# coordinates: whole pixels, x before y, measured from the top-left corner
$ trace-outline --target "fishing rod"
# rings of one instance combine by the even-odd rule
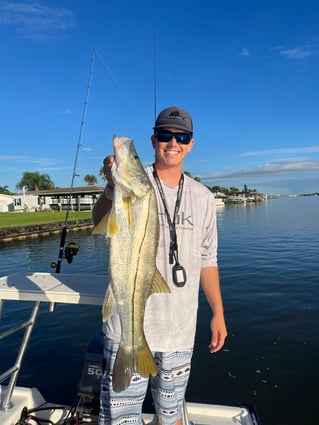
[[[154,123],[156,122],[157,112],[157,88],[156,84],[157,80],[156,75],[156,36],[154,33],[153,48],[153,81],[154,99]]]
[[[52,262],[51,267],[56,269],[56,273],[60,273],[61,265],[63,259],[65,258],[69,264],[71,263],[74,255],[76,255],[79,249],[75,243],[71,241],[65,248],[65,241],[66,237],[69,214],[73,192],[74,180],[77,175],[77,164],[79,152],[81,145],[82,135],[85,122],[86,115],[91,84],[92,77],[93,73],[93,68],[95,56],[95,50],[94,48],[92,55],[91,63],[86,91],[79,134],[78,139],[76,152],[70,190],[68,197],[67,207],[66,211],[66,215],[63,228],[61,234],[59,250],[57,262]]]

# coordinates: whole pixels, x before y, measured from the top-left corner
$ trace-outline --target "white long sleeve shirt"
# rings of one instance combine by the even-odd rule
[[[175,225],[177,236],[179,263],[186,269],[187,283],[182,287],[175,286],[172,279],[172,266],[169,262],[170,232],[164,207],[158,188],[153,176],[153,167],[148,167],[146,171],[154,187],[157,198],[160,229],[160,235],[156,260],[157,267],[170,288],[172,293],[160,293],[152,294],[147,300],[144,319],[144,328],[145,336],[151,351],[171,352],[193,348],[195,336],[198,305],[198,298],[201,268],[217,265],[217,229],[215,205],[213,194],[203,185],[185,175],[180,207]],[[172,221],[176,202],[178,187],[171,187],[161,182],[167,207]],[[118,316],[114,315],[104,324],[104,332],[118,341],[120,340],[120,325]]]

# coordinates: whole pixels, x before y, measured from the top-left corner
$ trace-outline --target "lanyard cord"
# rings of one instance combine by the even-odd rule
[[[163,189],[154,164],[153,165],[153,176],[157,185],[160,195],[161,199],[163,203],[169,227],[170,237],[169,263],[173,264],[175,259],[175,264],[179,264],[178,259],[178,250],[176,228],[175,224],[180,206],[183,188],[184,180],[184,176],[182,173],[180,179],[178,189],[174,212],[173,221],[171,219],[167,206]]]

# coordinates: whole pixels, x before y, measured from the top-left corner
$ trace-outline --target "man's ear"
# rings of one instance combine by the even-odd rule
[[[156,138],[153,134],[151,137],[151,139],[153,148],[155,149],[156,145]]]

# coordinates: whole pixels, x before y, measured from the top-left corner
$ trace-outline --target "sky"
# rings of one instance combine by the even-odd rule
[[[174,0],[153,1],[149,0],[68,0],[0,1],[0,186],[15,190],[25,171],[48,174],[56,187],[70,187],[74,175],[74,186],[85,186],[84,176],[91,173],[97,177],[99,185],[105,185],[98,174],[104,157],[112,152],[112,135],[130,136],[144,165],[153,163],[154,153],[150,139],[156,113],[168,106],[178,105],[188,110],[193,117],[195,146],[185,160],[184,168],[208,186],[235,187],[242,190],[244,185],[259,192],[290,195],[319,192],[319,2],[315,0]]]

